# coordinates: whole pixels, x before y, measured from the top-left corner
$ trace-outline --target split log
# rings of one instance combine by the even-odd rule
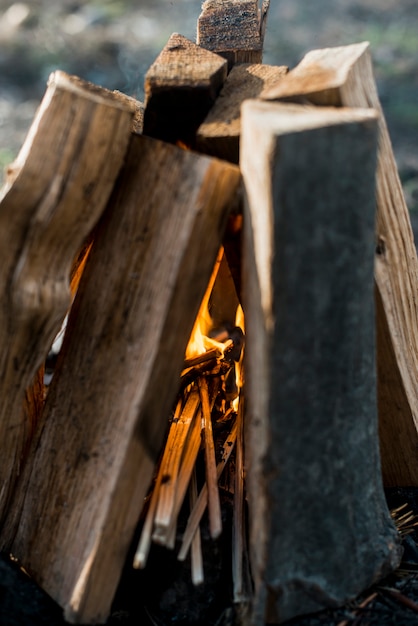
[[[377,138],[377,117],[375,111],[308,107],[247,100],[242,113],[241,165],[246,191],[244,219],[244,304],[246,332],[245,366],[247,411],[247,482],[250,513],[251,558],[255,587],[253,623],[276,623],[329,606],[339,606],[398,565],[400,556],[396,530],[388,514],[382,486],[379,460],[375,382],[373,278],[375,186]]]
[[[145,107],[143,132],[147,135],[174,143],[179,141],[189,146],[193,145],[196,131],[213,104],[225,80],[227,73],[227,62],[221,57],[201,48],[181,35],[175,33],[170,38],[166,46],[149,69],[145,77]]]
[[[196,144],[198,151],[239,164],[239,139],[241,130],[240,115],[241,105],[245,100],[262,96],[263,91],[271,86],[287,73],[288,68],[283,66],[278,67],[258,64],[241,64],[232,68],[214,105],[197,132]]]
[[[217,53],[226,58],[230,69],[236,63],[262,63],[264,37],[270,0],[264,0],[260,11],[259,6],[259,0],[206,0],[202,6],[202,11],[198,20],[197,43],[202,47]]]
[[[238,167],[138,135],[133,135],[123,170],[96,234],[70,315],[64,343],[47,398],[40,435],[34,442],[8,521],[10,549],[43,588],[63,607],[67,621],[79,623],[105,622],[160,451],[170,411],[176,396],[187,343],[219,249],[229,208],[241,180]]]
[[[242,63],[232,68],[216,101],[206,118],[197,131],[196,148],[201,152],[239,164],[239,145],[241,129],[240,110],[242,103],[247,99],[258,97],[275,82],[287,73],[287,67],[279,67],[257,64],[246,64]],[[241,287],[241,239],[242,209],[241,202],[230,219],[225,233],[224,246],[229,267],[234,281],[236,292],[240,297]]]
[[[418,486],[418,385],[418,302],[416,296],[418,288],[418,259],[409,216],[383,112],[379,101],[368,42],[349,46],[313,51],[307,54],[299,65],[264,96],[269,99],[302,100],[318,104],[358,107],[371,107],[379,111],[379,150],[377,174],[377,202],[375,271],[377,307],[378,399],[380,440],[383,480],[386,486]]]
[[[42,391],[34,387],[28,392],[25,411],[23,405],[26,389],[31,385],[37,370],[44,361],[71,301],[69,282],[72,262],[84,240],[99,218],[109,197],[127,149],[134,110],[133,105],[127,98],[56,71],[49,79],[48,87],[25,142],[16,160],[9,169],[0,197],[0,331],[2,348],[0,359],[0,437],[2,449],[0,467],[0,524],[4,516],[32,429],[30,421],[38,410]]]

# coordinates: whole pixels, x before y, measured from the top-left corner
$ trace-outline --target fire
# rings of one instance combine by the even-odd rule
[[[209,333],[212,327],[212,319],[209,310],[209,300],[217,277],[224,253],[223,247],[221,247],[218,254],[211,277],[210,279],[195,322],[186,351],[185,359],[190,359],[203,353],[207,350],[213,347],[219,347],[223,353],[224,345],[214,340],[209,337]]]
[[[208,509],[209,533],[214,540],[222,531],[221,503],[218,482],[233,450],[236,459],[242,459],[241,423],[243,412],[240,396],[243,380],[244,317],[224,255],[224,249],[220,249],[187,346],[178,399],[152,490],[141,536],[134,558],[134,567],[141,568],[145,567],[152,541],[171,549],[175,549],[177,521],[188,488],[193,495],[197,459],[203,461],[205,469],[204,481],[199,477],[199,497],[191,496],[191,505],[177,558],[183,561],[191,547],[192,581],[203,582],[203,568],[200,542],[199,527],[204,511]],[[234,491],[243,490],[243,472],[240,471]]]

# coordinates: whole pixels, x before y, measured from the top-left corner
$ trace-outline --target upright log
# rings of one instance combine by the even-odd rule
[[[11,167],[0,196],[0,342],[2,347],[0,358],[0,438],[1,444],[0,467],[0,526],[4,517],[32,430],[31,418],[38,409],[39,394],[34,388],[29,392],[24,412],[25,390],[32,384],[37,370],[43,362],[70,304],[71,298],[69,285],[71,264],[84,240],[101,215],[123,161],[128,144],[134,111],[134,104],[128,99],[60,72],[51,75],[45,95],[20,153]]]
[[[373,73],[369,44],[365,43],[313,51],[306,55],[302,62],[269,92],[263,94],[266,99],[308,101],[316,104],[357,107],[371,107],[379,111],[379,146],[377,176],[377,209],[375,251],[375,272],[377,307],[378,398],[380,439],[383,479],[386,486],[418,486],[418,385],[418,302],[416,295],[418,288],[418,259],[408,212],[383,112],[380,104]]]
[[[64,343],[46,403],[41,429],[32,447],[3,536],[3,542],[48,593],[64,608],[66,619],[77,624],[105,622],[151,479],[178,387],[187,343],[221,243],[228,211],[239,186],[240,172],[235,166],[138,135],[133,135],[123,170],[98,230],[72,307]]]
[[[237,63],[262,63],[263,47],[266,23],[270,0],[264,0],[260,9],[258,0],[207,0],[203,3],[201,14],[198,20],[197,44],[224,57],[228,62],[230,68]]]
[[[242,63],[232,68],[214,105],[197,131],[196,146],[199,151],[238,164],[239,160],[239,141],[241,129],[240,118],[241,105],[245,100],[262,96],[263,91],[269,88],[288,72],[288,68],[284,66],[271,66],[267,65]]]
[[[250,516],[251,558],[255,586],[253,624],[276,624],[298,615],[344,603],[397,566],[400,556],[397,534],[386,507],[380,474],[375,387],[374,320],[373,290],[375,178],[377,139],[377,117],[374,111],[307,107],[247,100],[242,109],[241,165],[246,193],[244,220],[244,304],[246,332],[247,479]]]
[[[180,141],[189,146],[193,146],[196,131],[215,101],[227,75],[227,63],[223,58],[198,46],[181,35],[174,33],[161,53],[149,69],[145,77],[145,107],[143,129],[144,134],[174,143]]]

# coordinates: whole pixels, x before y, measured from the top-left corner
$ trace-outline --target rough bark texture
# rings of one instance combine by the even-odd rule
[[[371,59],[367,43],[313,51],[264,97],[271,99],[308,101],[317,104],[358,107],[371,107],[379,111],[379,148],[377,174],[377,199],[375,277],[379,302],[377,307],[378,351],[378,398],[383,479],[386,486],[418,486],[418,385],[418,302],[416,296],[418,288],[418,260],[408,210],[404,197],[383,112],[381,108],[374,79]]]
[[[197,133],[196,144],[199,151],[239,164],[239,141],[241,129],[240,114],[241,105],[247,99],[260,97],[262,92],[287,73],[288,68],[283,66],[278,67],[259,64],[246,64],[242,63],[232,68],[216,101]]]
[[[96,623],[106,619],[160,449],[180,377],[185,348],[222,239],[227,215],[241,178],[237,167],[134,134],[124,167],[99,228],[83,274],[72,310],[60,359],[48,395],[41,427],[22,475],[4,536],[11,550],[46,591],[63,607],[68,620],[77,623]]]
[[[145,93],[144,134],[174,143],[180,141],[189,146],[193,145],[196,131],[213,104],[225,80],[227,73],[227,63],[222,57],[203,49],[179,34],[173,34],[163,50],[146,74],[145,81]]]
[[[262,63],[264,35],[269,4],[269,0],[264,0],[260,11],[258,0],[206,0],[202,6],[202,11],[198,21],[197,43],[202,47],[217,53],[227,59],[230,68],[237,63]]]
[[[375,198],[374,191],[377,142],[377,118],[374,111],[307,107],[251,101],[243,104],[241,163],[246,192],[244,220],[244,308],[246,317],[247,471],[252,567],[255,584],[253,624],[279,623],[295,616],[343,603],[360,592],[397,565],[400,557],[396,532],[387,510],[382,487],[378,445],[376,398],[373,283]]]
[[[71,302],[69,279],[72,262],[84,240],[102,213],[123,160],[130,136],[134,107],[130,100],[57,71],[51,75],[48,88],[19,156],[11,167],[0,197],[0,335],[2,348],[0,358],[0,435],[1,445],[0,478],[0,525],[4,517],[32,430],[33,408],[39,406],[39,395],[35,388],[29,392],[24,412],[23,407],[25,391],[32,383],[37,370],[43,362]]]

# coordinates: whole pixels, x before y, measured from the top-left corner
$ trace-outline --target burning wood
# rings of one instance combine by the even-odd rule
[[[207,506],[209,514],[209,523],[211,538],[218,538],[222,530],[221,510],[218,481],[234,447],[237,427],[236,408],[239,404],[238,393],[228,394],[228,378],[231,371],[236,378],[234,363],[242,360],[242,330],[236,328],[228,332],[224,330],[216,334],[216,341],[223,339],[225,343],[184,360],[189,369],[204,366],[205,371],[200,371],[193,382],[186,389],[182,389],[171,423],[164,450],[149,499],[149,504],[134,560],[134,568],[145,568],[151,541],[174,549],[177,520],[189,486],[191,510],[178,559],[183,561],[192,545],[192,579],[197,584],[203,583],[203,567],[200,563],[200,552],[199,523]],[[209,301],[216,279],[222,257],[221,251],[202,303],[186,353],[187,355],[200,344],[210,345],[214,340],[200,335],[203,327],[207,332],[210,326]],[[215,446],[212,421],[216,425],[233,423],[232,431],[222,444],[222,455],[217,465],[215,457]],[[194,495],[195,486],[196,463],[203,438],[206,480],[198,497]],[[237,492],[243,497],[243,473],[241,469],[238,479]],[[237,540],[243,548],[239,534],[244,532],[242,525],[238,524]],[[214,367],[207,367],[214,360]],[[218,435],[216,444],[220,445]],[[242,513],[242,501],[239,509]]]

